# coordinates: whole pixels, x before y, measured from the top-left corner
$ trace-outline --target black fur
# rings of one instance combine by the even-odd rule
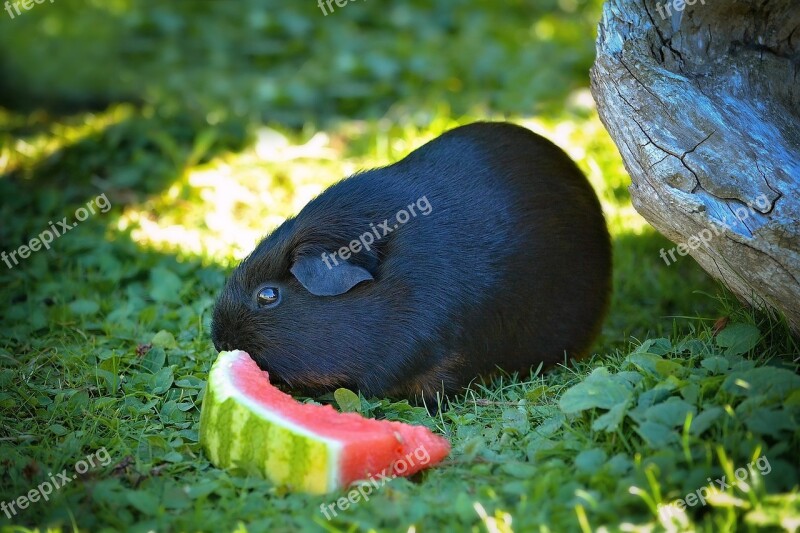
[[[451,130],[391,166],[359,173],[330,187],[262,241],[234,271],[216,304],[211,335],[216,349],[244,349],[276,380],[296,389],[314,393],[342,386],[359,389],[366,395],[414,396],[434,394],[437,389],[455,393],[479,375],[490,375],[498,368],[525,373],[542,362],[547,365],[585,354],[599,329],[609,302],[611,266],[610,240],[597,197],[577,166],[554,144],[523,128],[505,123],[476,123]],[[396,213],[425,197],[431,209],[426,217],[415,204],[417,215],[378,241],[373,249],[352,255],[341,271],[320,268],[321,252],[331,254],[387,219],[393,227]],[[259,309],[254,296],[263,285],[279,286],[283,298],[275,308]]]

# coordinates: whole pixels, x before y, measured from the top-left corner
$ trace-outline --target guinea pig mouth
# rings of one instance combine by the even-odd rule
[[[314,396],[333,391],[341,387],[346,387],[354,390],[356,385],[350,376],[306,368],[287,370],[276,365],[274,360],[257,356],[253,358],[260,368],[268,373],[270,383],[285,392],[298,393],[309,396]]]
[[[349,376],[312,372],[305,372],[293,379],[299,386],[310,390],[323,391],[331,391],[341,387],[352,387]]]
[[[297,390],[292,381],[286,379],[278,372],[268,366],[258,361],[258,366],[269,374],[269,383],[283,392],[290,393],[293,391]]]
[[[286,388],[292,388],[292,383],[284,377],[283,373],[268,363],[263,360],[265,359],[258,357],[254,357],[254,359],[261,370],[266,371],[269,375],[269,383],[282,390]]]

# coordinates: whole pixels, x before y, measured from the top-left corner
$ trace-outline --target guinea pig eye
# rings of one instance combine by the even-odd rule
[[[259,289],[256,295],[256,300],[259,307],[271,307],[277,305],[280,300],[280,295],[278,287],[267,287],[263,287]]]

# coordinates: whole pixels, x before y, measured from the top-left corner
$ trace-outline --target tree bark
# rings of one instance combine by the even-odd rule
[[[686,249],[707,272],[724,282],[739,297],[757,306],[770,305],[785,314],[795,334],[800,334],[800,110],[800,3],[796,0],[694,0],[690,6],[680,0],[608,0],[598,32],[596,61],[591,73],[591,87],[602,120],[619,149],[632,180],[630,188],[634,208],[660,232],[680,245],[672,255],[677,261]],[[673,262],[667,249],[665,263]]]

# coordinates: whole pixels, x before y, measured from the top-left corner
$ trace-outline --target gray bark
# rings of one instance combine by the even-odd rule
[[[591,74],[592,89],[601,118],[621,153],[632,180],[630,189],[635,209],[660,232],[676,243],[685,243],[694,259],[711,275],[723,281],[739,297],[757,306],[767,305],[784,312],[794,332],[800,334],[800,102],[800,0],[695,0],[691,6],[664,0],[608,0],[598,32],[596,61]]]

